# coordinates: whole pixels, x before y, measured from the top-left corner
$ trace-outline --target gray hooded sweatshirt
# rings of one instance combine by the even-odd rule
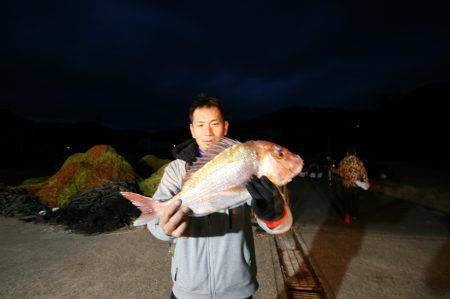
[[[188,231],[192,237],[184,238],[174,238],[165,234],[158,224],[158,219],[153,220],[147,224],[149,231],[158,239],[173,242],[172,256],[171,275],[173,282],[173,292],[177,298],[183,299],[218,298],[246,298],[253,295],[259,287],[256,277],[255,251],[250,216],[251,210],[249,205],[252,198],[249,193],[247,202],[237,207],[201,217],[190,217]],[[183,179],[186,174],[187,163],[181,159],[177,159],[168,164],[158,188],[153,197],[154,200],[168,200],[180,191]],[[260,227],[270,233],[277,233],[258,220]]]

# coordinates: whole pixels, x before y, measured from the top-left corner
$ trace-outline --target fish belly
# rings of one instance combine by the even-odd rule
[[[234,206],[249,199],[250,196],[245,187],[245,183],[249,180],[252,174],[256,173],[254,163],[250,160],[243,158],[209,165],[209,168],[199,170],[190,180],[196,180],[186,183],[186,188],[182,188],[180,197],[184,205],[188,206],[195,214],[202,215],[211,213]]]
[[[216,212],[222,212],[223,210],[237,206],[248,201],[251,197],[247,190],[244,187],[239,190],[226,191],[214,193],[209,196],[208,200],[201,201],[197,201],[189,205],[189,207],[193,212],[192,216],[202,216],[210,214]]]

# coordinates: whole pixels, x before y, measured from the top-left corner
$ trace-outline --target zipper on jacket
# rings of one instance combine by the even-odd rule
[[[176,271],[174,277],[174,281],[178,280],[177,279],[178,269],[178,267],[176,267]]]

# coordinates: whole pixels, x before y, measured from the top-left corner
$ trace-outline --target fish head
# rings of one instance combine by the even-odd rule
[[[258,150],[259,165],[258,170],[258,177],[265,176],[271,180],[275,185],[282,186],[293,180],[291,179],[296,176],[301,172],[304,163],[300,156],[293,153],[286,148],[270,142],[264,141],[256,141]]]

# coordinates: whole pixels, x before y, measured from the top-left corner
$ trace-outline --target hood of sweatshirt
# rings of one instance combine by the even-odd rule
[[[176,159],[180,159],[185,161],[189,164],[191,165],[196,159],[199,155],[199,148],[195,140],[196,139],[191,138],[191,139],[185,141],[180,144],[179,144],[173,148],[172,153],[173,157]]]

